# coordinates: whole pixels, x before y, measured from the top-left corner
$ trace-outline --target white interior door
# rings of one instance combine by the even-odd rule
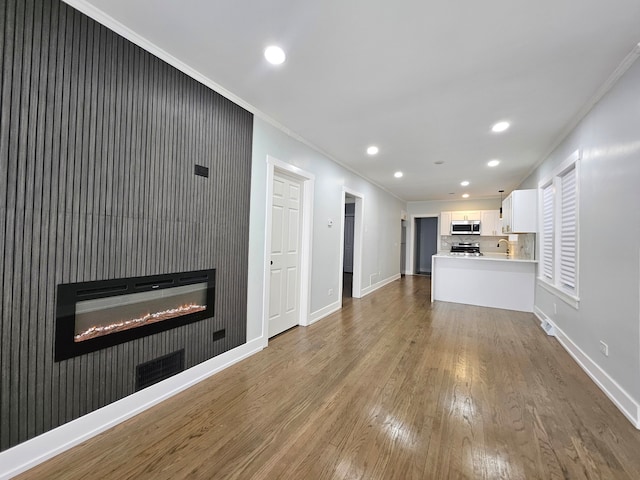
[[[302,185],[299,180],[276,171],[274,175],[272,206],[272,225],[270,263],[269,338],[299,324],[300,314],[300,257],[301,239]]]

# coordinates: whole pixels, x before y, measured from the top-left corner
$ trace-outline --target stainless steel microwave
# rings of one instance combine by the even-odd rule
[[[451,235],[480,235],[480,221],[476,220],[454,220],[451,224]]]

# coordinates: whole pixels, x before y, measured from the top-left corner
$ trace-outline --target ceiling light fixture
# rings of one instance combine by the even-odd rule
[[[462,186],[467,186],[471,183],[470,182],[465,180],[466,181],[463,181],[459,184]]]
[[[286,56],[282,48],[273,45],[268,47],[264,50],[264,56],[268,62],[274,65],[278,65],[282,64],[285,60]]]
[[[467,198],[470,196],[468,195],[470,194],[466,193],[462,195],[463,198]]]
[[[510,123],[506,121],[501,121],[493,125],[492,130],[494,133],[498,133],[506,131],[510,126]]]
[[[367,151],[367,154],[371,155],[375,155],[379,152],[379,148],[376,146],[369,146],[366,151]]]
[[[399,171],[398,171],[394,173],[394,177],[396,178],[400,178],[403,177],[403,172]]]
[[[495,167],[500,164],[500,161],[496,159],[492,159],[494,160],[491,160],[486,164],[490,167]]]

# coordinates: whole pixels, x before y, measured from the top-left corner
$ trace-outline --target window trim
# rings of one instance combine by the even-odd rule
[[[578,310],[580,301],[579,294],[579,286],[580,240],[579,209],[580,189],[579,185],[581,152],[579,148],[568,157],[547,176],[538,183],[539,201],[538,217],[540,237],[538,241],[538,250],[540,261],[538,265],[537,284],[561,299],[574,308]],[[562,209],[561,196],[559,188],[563,177],[570,169],[575,169],[576,181],[575,204],[575,226],[576,230],[575,249],[576,254],[575,267],[575,289],[568,289],[560,284],[560,230]],[[549,279],[544,275],[544,205],[543,190],[551,184],[553,187],[553,231],[552,264],[553,278]]]
[[[537,285],[550,292],[570,306],[577,310],[579,309],[580,301],[579,297],[571,294],[564,290],[549,282],[545,278],[537,277]]]

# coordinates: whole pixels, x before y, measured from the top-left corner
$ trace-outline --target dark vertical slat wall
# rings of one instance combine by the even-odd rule
[[[249,202],[252,119],[251,114],[61,2],[46,0],[0,0],[0,254],[0,450],[10,447],[121,398],[134,392],[136,364],[185,348],[187,369],[245,342]],[[215,317],[63,362],[53,362],[56,284],[203,269],[217,269]],[[194,164],[209,166],[210,178],[194,176]],[[224,328],[227,336],[214,342],[213,333]]]

